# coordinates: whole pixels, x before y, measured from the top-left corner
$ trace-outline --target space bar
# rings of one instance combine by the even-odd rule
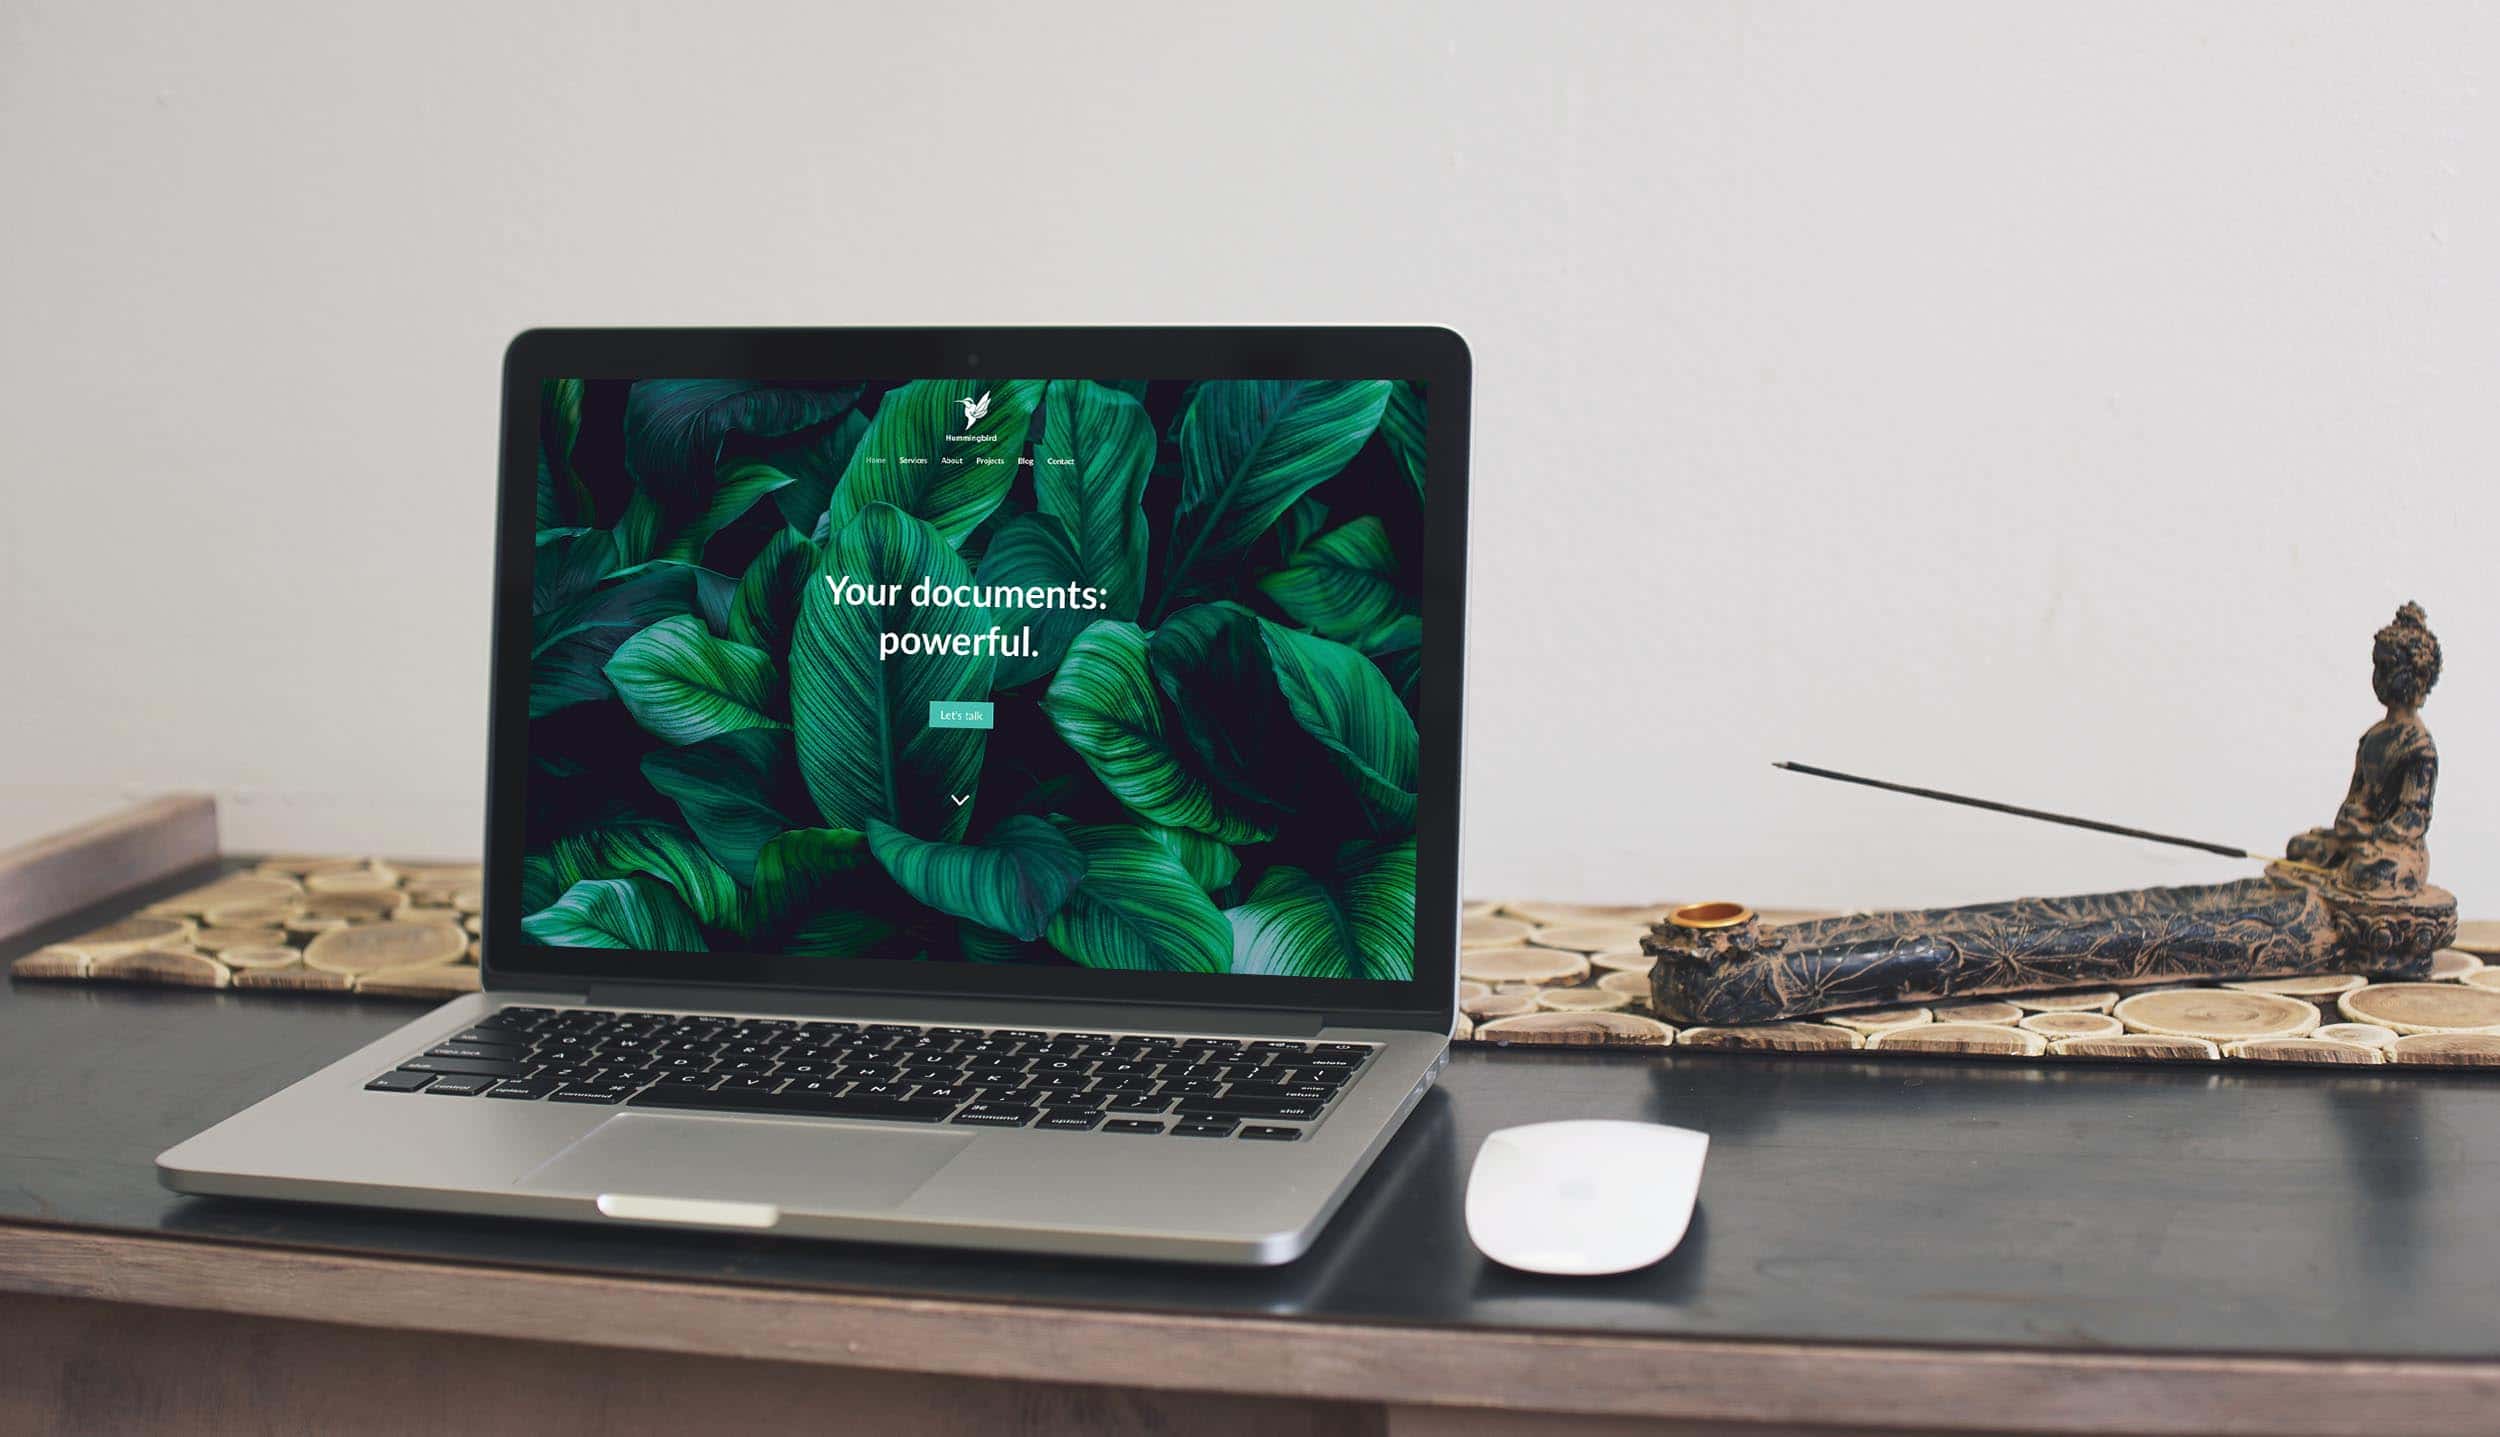
[[[872,1119],[913,1122],[940,1122],[952,1113],[958,1105],[946,1101],[834,1096],[812,1093],[775,1093],[752,1090],[714,1091],[690,1084],[658,1084],[629,1098],[627,1106]]]

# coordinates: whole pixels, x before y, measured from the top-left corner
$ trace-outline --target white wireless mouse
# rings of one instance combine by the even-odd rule
[[[1488,1135],[1477,1155],[1466,1192],[1466,1222],[1471,1241],[1487,1258],[1514,1269],[1553,1275],[1598,1275],[1624,1272],[1653,1264],[1675,1249],[1687,1231],[1709,1142],[1705,1133],[1664,1125],[1618,1120],[1569,1120],[1506,1128]]]

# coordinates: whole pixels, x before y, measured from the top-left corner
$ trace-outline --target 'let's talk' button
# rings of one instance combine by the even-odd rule
[[[929,727],[945,729],[991,729],[994,725],[994,703],[986,701],[932,700],[929,706]]]

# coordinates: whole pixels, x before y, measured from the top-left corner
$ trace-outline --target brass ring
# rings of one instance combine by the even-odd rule
[[[1685,905],[1675,908],[1666,916],[1670,925],[1693,930],[1714,930],[1734,927],[1756,918],[1754,911],[1744,905],[1727,901],[1713,901]]]

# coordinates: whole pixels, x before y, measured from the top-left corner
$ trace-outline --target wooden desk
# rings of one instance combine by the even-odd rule
[[[1825,1431],[2414,1433],[2500,1430],[2500,1085],[2472,1076],[2057,1068],[1710,1055],[1465,1051],[1308,1259],[1270,1272],[1060,1261],[180,1198],[155,1185],[153,1154],[405,1019],[410,1010],[326,1000],[15,984],[0,998],[0,1431],[698,1432],[746,1427],[872,1432],[1464,1432]],[[1683,1248],[1653,1270],[1590,1282],[1532,1278],[1488,1266],[1465,1244],[1460,1207],[1466,1165],[1490,1129],[1564,1115],[1685,1122],[1715,1136],[1700,1212]]]

